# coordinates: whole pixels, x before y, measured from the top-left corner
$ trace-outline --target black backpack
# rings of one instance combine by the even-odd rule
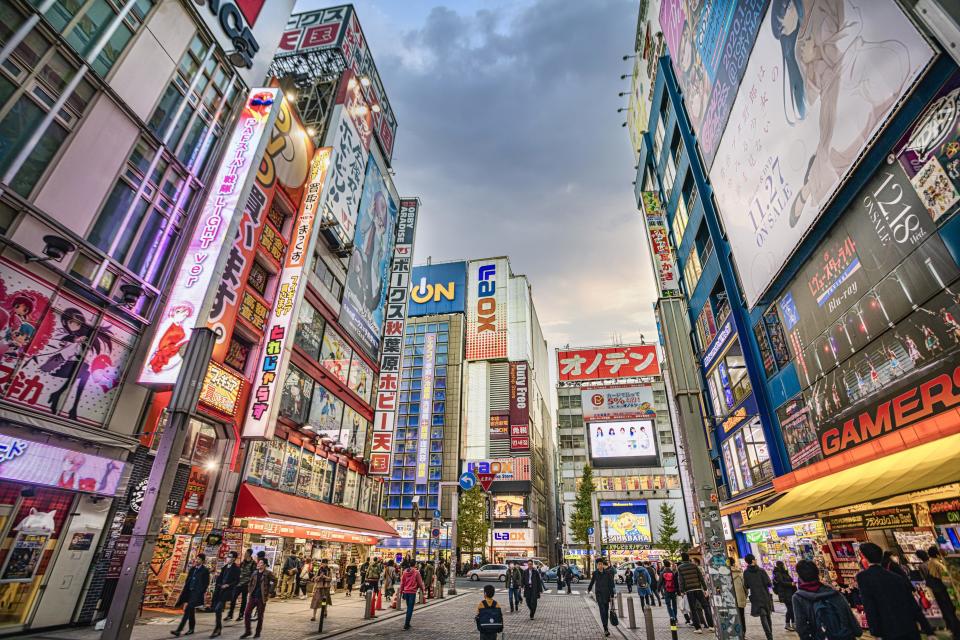
[[[819,640],[851,640],[863,634],[861,628],[853,626],[852,617],[848,604],[841,594],[835,592],[829,597],[813,601],[812,614],[816,636]]]
[[[485,634],[494,634],[503,632],[503,620],[502,611],[497,605],[496,600],[492,601],[492,605],[487,606],[484,599],[484,605],[476,617],[477,630]]]

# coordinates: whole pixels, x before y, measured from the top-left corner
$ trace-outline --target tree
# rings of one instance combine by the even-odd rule
[[[461,493],[458,509],[457,532],[457,543],[462,551],[468,551],[472,557],[478,550],[483,550],[489,534],[489,523],[487,518],[486,499],[485,495],[479,486],[475,486],[471,489]]]
[[[571,530],[574,541],[583,544],[590,544],[588,529],[594,526],[592,502],[595,487],[592,477],[592,468],[586,464],[583,469],[580,485],[571,518]]]
[[[686,542],[678,540],[675,537],[679,531],[676,522],[676,515],[674,506],[667,502],[660,503],[660,524],[657,534],[656,546],[666,552],[670,558],[675,559],[679,558],[679,553],[688,549],[690,545]]]

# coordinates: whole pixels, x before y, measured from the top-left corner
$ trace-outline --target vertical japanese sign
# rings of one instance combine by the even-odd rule
[[[333,233],[339,246],[345,246],[353,241],[368,157],[368,150],[364,145],[364,140],[345,106],[340,105],[334,112],[334,120],[337,124],[333,132],[331,145],[333,150],[329,182],[326,188],[321,213],[323,224],[334,229]]]
[[[522,452],[530,450],[529,431],[529,366],[526,361],[510,362],[510,410],[509,414],[510,432],[510,452]]]
[[[320,196],[330,161],[331,149],[326,147],[318,150],[311,161],[308,182],[280,277],[276,299],[258,361],[259,366],[253,383],[252,396],[243,428],[243,438],[272,439],[280,404],[278,392],[283,382],[292,347],[292,331],[305,290],[302,280],[303,271],[312,252],[315,234],[313,233]]]
[[[226,247],[227,240],[234,238],[241,213],[253,186],[257,159],[262,157],[268,138],[264,133],[272,128],[278,112],[279,88],[258,88],[250,92],[223,159],[212,182],[209,193],[179,269],[138,379],[139,383],[147,385],[171,385],[175,383],[182,361],[182,355],[194,327],[207,322],[217,293],[216,283],[221,280],[229,251]]]
[[[659,195],[655,192],[645,191],[641,193],[647,229],[650,241],[651,255],[659,289],[660,298],[680,295],[680,289],[675,260],[668,233],[666,217],[660,202]]]
[[[467,320],[466,337],[466,360],[480,360],[507,357],[507,288],[509,277],[509,268],[506,258],[470,262],[468,276]]]
[[[376,399],[369,469],[370,475],[385,475],[390,473],[400,374],[400,369],[408,300],[413,249],[418,211],[420,203],[417,198],[402,198],[400,202],[393,256],[390,267],[380,364],[380,374]]]
[[[432,421],[432,412],[437,338],[435,333],[425,335],[422,375],[422,382],[418,429],[416,477],[416,484],[426,484],[428,480],[428,472],[430,452],[430,433]]]

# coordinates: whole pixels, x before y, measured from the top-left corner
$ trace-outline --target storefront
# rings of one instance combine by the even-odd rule
[[[535,540],[535,533],[532,527],[526,528],[495,528],[493,532],[493,542],[492,563],[503,563],[508,558],[532,558],[538,556]]]
[[[743,530],[743,556],[750,552],[756,557],[758,565],[771,574],[777,560],[782,560],[792,573],[798,560],[805,559],[814,561],[820,569],[822,576],[831,576],[834,571],[831,559],[824,554],[824,546],[828,539],[823,525],[819,520],[814,519],[768,527]]]
[[[416,557],[421,560],[436,557],[439,551],[440,556],[448,560],[452,559],[451,550],[451,522],[440,522],[440,526],[434,527],[434,522],[429,519],[422,519],[417,523]],[[413,538],[414,522],[410,520],[391,520],[387,523],[398,532],[398,537],[390,537],[379,540],[375,549],[375,553],[382,558],[398,560],[411,557],[414,542]],[[435,531],[440,536],[434,536]]]

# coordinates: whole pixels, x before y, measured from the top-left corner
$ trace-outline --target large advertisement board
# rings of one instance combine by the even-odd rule
[[[605,544],[640,543],[649,543],[653,540],[648,510],[648,504],[646,500],[624,500],[618,501],[602,500],[597,504],[600,518],[601,541]]]
[[[797,2],[772,2],[760,30],[710,175],[749,307],[754,305],[818,217],[919,75],[934,57],[934,52],[894,0],[822,0],[800,10]]]
[[[126,490],[126,485],[120,482],[129,465],[121,461],[7,435],[0,435],[0,479],[111,496]]]
[[[655,345],[625,345],[612,347],[573,349],[558,349],[558,377],[561,382],[590,381],[595,380],[612,380],[645,376],[659,376],[660,372],[656,349]]]
[[[653,391],[651,385],[638,385],[640,386],[583,388],[581,394],[583,417],[584,422],[619,421],[635,419],[653,419],[657,416],[653,406]]]
[[[530,457],[518,457],[516,458],[503,458],[479,460],[470,460],[465,462],[462,470],[480,474],[493,473],[495,476],[494,481],[527,481],[531,480]]]
[[[329,236],[334,236],[337,246],[347,246],[355,236],[358,213],[368,165],[368,148],[364,146],[363,138],[345,106],[339,106],[335,109],[334,120],[336,127],[327,136],[333,150],[333,155],[321,211],[321,218],[325,226],[332,230],[327,232]]]
[[[177,378],[187,343],[194,327],[208,321],[217,292],[215,284],[223,277],[224,267],[230,252],[226,245],[235,235],[242,212],[253,187],[257,159],[261,158],[268,139],[266,132],[271,130],[279,110],[277,100],[280,94],[278,89],[259,88],[251,90],[211,185],[198,222],[189,241],[182,263],[172,281],[172,287],[138,379],[139,384],[160,386],[173,385]]]
[[[684,95],[685,105],[707,168],[712,165],[754,43],[767,0],[744,0],[736,2],[725,0],[662,0],[660,11],[660,24],[671,58],[673,69]]]
[[[530,367],[526,361],[520,362],[510,362],[510,409],[509,413],[510,447],[511,452],[526,452],[530,450],[530,434],[529,389]]]
[[[347,278],[339,319],[342,326],[364,349],[371,357],[376,358],[379,352],[387,292],[389,285],[388,275],[391,257],[393,253],[394,235],[398,212],[396,202],[386,181],[372,154],[367,165],[354,238],[354,249],[349,260]]]
[[[638,419],[633,420],[586,423],[589,436],[591,459],[595,467],[625,467],[657,465],[657,435],[654,419]]]
[[[417,453],[416,480],[417,484],[425,484],[428,480],[428,470],[430,458],[430,435],[433,413],[434,378],[437,347],[437,333],[430,333],[425,336],[423,358],[417,438]]]
[[[681,294],[678,274],[672,246],[670,241],[666,216],[661,204],[658,193],[650,191],[644,191],[641,195],[654,269],[660,297],[677,296]]]
[[[419,316],[452,313],[463,313],[465,308],[467,268],[466,262],[453,262],[418,266],[413,269],[409,311],[409,316]]]
[[[508,284],[510,276],[508,262],[504,257],[486,260],[470,261],[469,266],[467,307],[466,348],[466,360],[483,360],[507,357],[507,304]]]

